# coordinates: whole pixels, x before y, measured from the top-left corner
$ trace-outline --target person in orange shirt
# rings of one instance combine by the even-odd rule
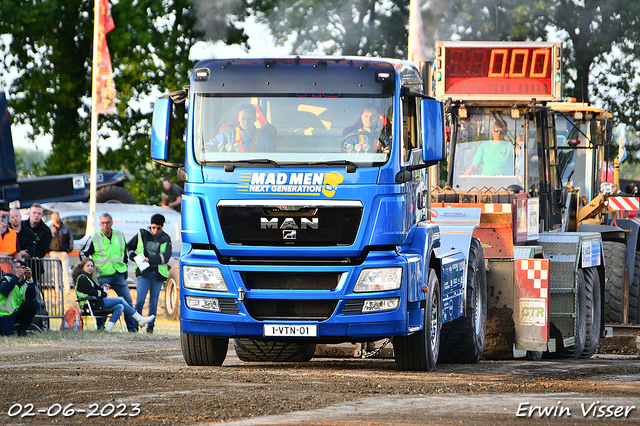
[[[12,257],[19,260],[21,257],[17,234],[14,230],[9,227],[9,209],[0,206],[0,257]],[[6,259],[0,259],[0,269],[4,274],[8,274],[12,273],[11,263]]]

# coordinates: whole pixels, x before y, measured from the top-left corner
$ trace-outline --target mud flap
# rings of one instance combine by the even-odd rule
[[[516,350],[541,351],[546,351],[549,338],[549,259],[515,259],[515,266],[515,329],[516,333],[515,346]]]

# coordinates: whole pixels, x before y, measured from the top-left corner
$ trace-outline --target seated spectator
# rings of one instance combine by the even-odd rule
[[[104,309],[112,309],[114,310],[104,328],[106,331],[111,332],[115,323],[116,323],[123,312],[133,317],[141,328],[154,320],[155,316],[143,317],[138,313],[121,297],[107,297],[107,292],[108,284],[105,289],[99,285],[95,273],[95,266],[93,260],[89,258],[85,258],[75,266],[72,273],[72,277],[75,283],[75,289],[78,300],[91,296],[95,297],[88,301],[94,313]]]

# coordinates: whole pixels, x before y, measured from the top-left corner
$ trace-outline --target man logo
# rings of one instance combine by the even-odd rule
[[[282,231],[283,235],[283,239],[286,240],[295,240],[297,237],[297,231],[295,230],[284,230]]]

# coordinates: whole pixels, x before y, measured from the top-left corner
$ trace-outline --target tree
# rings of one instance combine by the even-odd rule
[[[151,110],[151,99],[161,93],[178,89],[188,83],[189,71],[194,64],[189,55],[191,47],[204,37],[205,29],[211,26],[218,28],[218,37],[233,43],[247,41],[243,33],[227,20],[227,14],[238,11],[230,1],[207,2],[203,0],[194,5],[188,0],[119,0],[111,8],[116,26],[107,36],[112,61],[117,97],[117,113],[112,116],[101,115],[99,119],[102,136],[114,132],[123,144],[99,156],[98,163],[101,168],[126,169],[133,174],[131,190],[141,202],[150,202],[153,197],[146,194],[160,194],[160,177],[167,170],[154,164],[148,156]],[[56,174],[88,171],[89,161],[92,36],[93,32],[93,0],[32,0],[27,6],[25,1],[0,0],[0,34],[11,34],[11,41],[7,50],[0,52],[5,68],[0,71],[4,76],[11,67],[19,67],[20,75],[9,88],[14,122],[30,124],[33,128],[32,140],[38,135],[52,134],[52,151],[47,161],[46,173]],[[177,154],[184,146],[184,127],[175,125],[172,153]],[[184,103],[176,109],[178,114],[184,114]],[[207,18],[199,21],[195,18],[200,15]]]
[[[408,0],[391,0],[387,1],[373,0],[247,0],[248,10],[269,26],[277,42],[283,44],[288,41],[292,43],[292,53],[299,54],[321,52],[325,54],[386,56],[391,57],[406,57],[407,46]]]

